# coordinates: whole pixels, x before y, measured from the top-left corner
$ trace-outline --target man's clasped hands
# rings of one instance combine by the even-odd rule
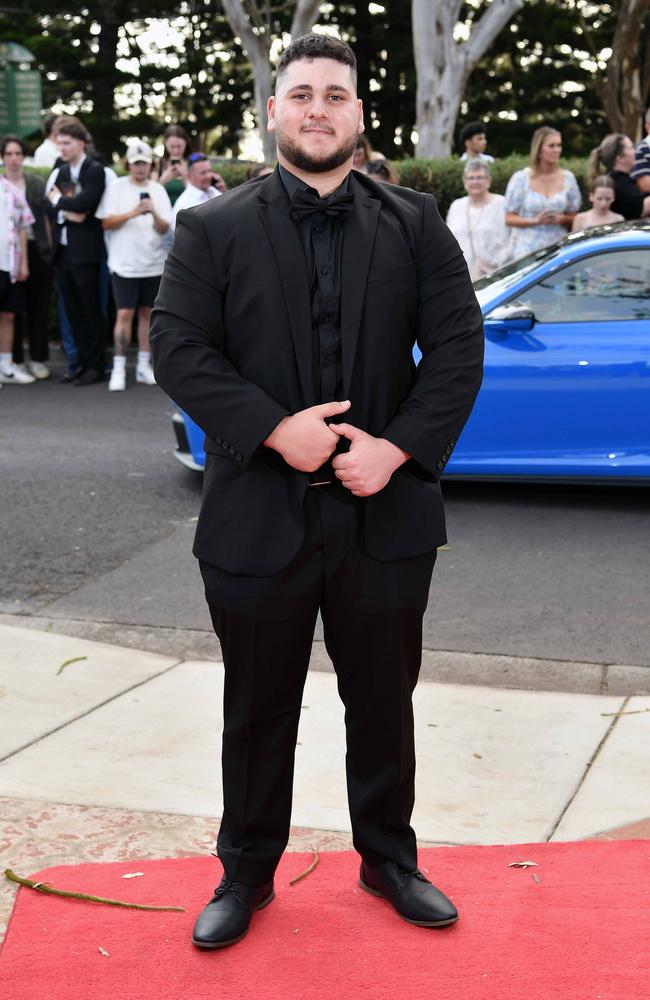
[[[410,458],[409,454],[384,438],[375,437],[351,424],[326,422],[350,408],[350,400],[313,406],[283,418],[263,444],[278,452],[290,466],[301,472],[315,472],[332,456],[341,437],[347,438],[351,444],[347,452],[335,455],[331,463],[337,477],[343,486],[356,496],[366,497],[378,492],[386,486],[395,470]]]

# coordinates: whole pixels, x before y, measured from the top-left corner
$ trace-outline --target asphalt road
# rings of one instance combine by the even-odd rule
[[[105,385],[77,388],[50,381],[23,387],[4,387],[0,393],[0,501],[3,514],[0,541],[0,612],[116,623],[117,629],[131,625],[208,630],[210,625],[190,547],[201,491],[200,477],[183,469],[172,457],[171,404],[159,388],[130,385],[125,393],[109,394]],[[449,546],[440,551],[424,627],[424,648],[606,664],[650,665],[650,489],[447,483],[444,488],[448,514]]]

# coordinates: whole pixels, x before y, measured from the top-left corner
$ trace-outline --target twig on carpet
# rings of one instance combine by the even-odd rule
[[[43,893],[76,900],[96,903],[124,908],[149,911],[185,912],[184,907],[172,906],[158,906],[126,902],[74,891],[58,889],[45,883],[37,882],[15,874],[11,869],[5,869],[4,874],[8,880]]]

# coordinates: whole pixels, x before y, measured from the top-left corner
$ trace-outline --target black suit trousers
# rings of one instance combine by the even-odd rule
[[[309,488],[305,502],[306,535],[299,553],[283,571],[267,578],[231,574],[201,562],[201,570],[213,623],[222,646],[225,674],[222,761],[224,811],[216,848],[229,878],[260,884],[271,877],[287,842],[290,824],[295,747],[303,692],[318,611],[322,617],[326,647],[336,670],[339,694],[345,706],[347,790],[355,848],[370,865],[391,860],[408,869],[417,866],[416,841],[410,822],[414,799],[415,764],[412,698],[421,663],[421,629],[436,552],[388,563],[371,558],[362,547],[361,521],[363,501],[338,486]]]
[[[104,373],[107,334],[106,329],[106,321],[101,307],[100,288],[100,262],[77,262],[72,260],[68,247],[60,246],[57,252],[57,275],[66,310],[72,329],[77,349],[79,366],[83,369],[92,369]]]

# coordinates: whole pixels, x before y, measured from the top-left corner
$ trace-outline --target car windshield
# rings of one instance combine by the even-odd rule
[[[537,250],[530,254],[515,261],[509,263],[486,277],[474,282],[474,288],[480,305],[485,304],[507,289],[519,279],[535,269],[539,264],[557,256],[561,244],[555,244],[551,246]]]

